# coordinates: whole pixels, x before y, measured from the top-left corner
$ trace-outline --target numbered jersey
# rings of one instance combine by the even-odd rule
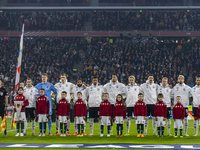
[[[171,88],[167,85],[168,86],[162,86],[162,85],[161,83],[159,87],[158,88],[158,92],[157,90],[158,95],[160,93],[162,93],[164,97],[163,102],[166,102],[164,103],[168,106],[166,107],[171,107],[171,99],[173,96],[172,97],[172,92]]]
[[[191,88],[183,83],[182,85],[180,84],[176,84],[172,90],[172,93],[174,97],[174,104],[178,103],[176,102],[176,98],[177,96],[181,96],[181,102],[183,105],[183,106],[187,108],[189,104],[189,98],[191,94]]]
[[[200,104],[200,85],[198,85],[194,86],[191,90],[191,94],[193,98],[193,107],[198,107]]]
[[[102,100],[102,95],[104,91],[104,87],[100,85],[93,85],[93,84],[85,89],[85,96],[88,97],[89,95],[89,99],[88,101],[89,107],[99,107]]]
[[[146,83],[144,83],[140,86],[144,94],[144,102],[147,104],[156,104],[157,100],[157,94],[158,84],[153,83],[149,83],[147,79]]]
[[[35,107],[36,103],[35,104],[36,100],[36,96],[38,95],[38,90],[33,86],[30,88],[25,87],[24,90],[23,94],[26,98],[27,99],[28,99],[29,103],[28,107],[27,105],[26,108],[30,108]]]
[[[65,83],[60,82],[55,84],[55,87],[57,91],[57,104],[61,98],[61,95],[62,91],[66,91],[67,93],[66,99],[68,102],[69,104],[71,100],[70,92],[71,94],[72,92],[72,91],[75,86],[75,85],[71,83],[66,81]]]
[[[136,84],[132,85],[129,85],[124,88],[124,90],[123,90],[126,96],[126,103],[127,107],[134,107],[135,104],[138,100],[138,94],[142,92],[140,87]]]
[[[109,94],[109,99],[108,99],[111,104],[115,104],[116,102],[116,98],[118,94],[122,94],[125,86],[124,84],[118,82],[118,81],[114,83],[115,82],[110,81],[110,83],[106,83],[108,84],[104,85],[105,91],[106,92]]]

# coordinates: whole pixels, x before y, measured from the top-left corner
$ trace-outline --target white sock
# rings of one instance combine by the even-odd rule
[[[155,117],[152,117],[152,123],[153,129],[153,133],[156,133],[156,121]]]
[[[187,133],[188,125],[188,120],[186,116],[184,119],[184,125],[185,133],[184,131],[185,135]]]
[[[35,120],[31,120],[32,128],[32,133],[35,133]]]
[[[195,134],[198,134],[198,120],[194,120],[194,122]]]
[[[89,120],[89,124],[91,133],[93,133],[94,122],[94,118],[90,118]]]
[[[145,134],[147,135],[148,123],[148,119],[145,119]]]
[[[82,132],[85,132],[86,126],[86,122],[84,122],[84,131]]]
[[[75,119],[74,120],[74,129],[77,134],[77,125]]]
[[[67,122],[67,132],[69,132],[70,126],[70,119],[68,119]]]
[[[127,128],[127,133],[129,133],[131,122],[131,118],[128,117],[127,120],[127,124],[126,122]]]
[[[171,124],[171,119],[167,119],[167,123],[168,135],[170,134]]]
[[[112,133],[113,126],[110,126],[110,133]]]
[[[27,118],[24,122],[24,133],[26,133],[27,125]]]
[[[56,118],[56,132],[60,132],[59,131],[60,124],[59,119]]]

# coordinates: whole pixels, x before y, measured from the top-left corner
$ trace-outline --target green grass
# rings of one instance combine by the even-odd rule
[[[109,137],[103,136],[105,137],[100,137],[100,131],[98,123],[95,123],[94,128],[94,134],[96,134],[92,137],[87,136],[85,137],[78,137],[70,136],[62,137],[54,136],[55,132],[55,123],[52,123],[52,132],[53,136],[51,137],[47,135],[44,137],[33,136],[31,135],[32,131],[31,127],[31,123],[28,123],[28,125],[27,136],[21,137],[15,137],[16,132],[13,128],[11,131],[11,128],[10,119],[7,119],[7,128],[8,134],[5,138],[2,132],[0,132],[0,143],[78,143],[85,144],[83,143],[100,144],[122,143],[133,144],[200,144],[199,139],[200,141],[200,137],[194,137],[193,135],[195,134],[192,120],[189,120],[189,126],[188,131],[189,137],[180,138],[180,137],[176,138],[167,136],[167,130],[165,127],[165,137],[157,137],[153,136],[153,132],[151,120],[149,120],[148,136],[147,136],[143,138],[138,138],[136,137],[137,133],[135,122],[135,120],[132,120],[131,123],[130,136],[119,138],[115,137],[116,135],[116,124],[114,124],[113,133],[113,134],[115,134],[108,138]],[[89,123],[87,123],[86,126],[86,134],[90,133]],[[73,134],[74,132],[74,126],[72,122],[71,124],[70,133]],[[39,133],[39,130],[38,123],[36,123],[36,129],[35,134]],[[174,134],[173,121],[172,119],[171,135],[172,134]],[[126,132],[126,122],[124,125],[124,135]],[[106,135],[107,129],[108,128],[104,128],[104,135]]]

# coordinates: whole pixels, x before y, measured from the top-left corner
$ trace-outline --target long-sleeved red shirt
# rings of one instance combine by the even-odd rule
[[[154,116],[157,117],[162,117],[166,118],[167,114],[167,106],[163,101],[159,101],[155,104],[154,109]]]
[[[123,116],[124,120],[126,117],[126,103],[125,105],[125,109],[123,112],[123,106],[122,108],[123,105],[121,101],[116,103],[115,104],[113,110],[113,117],[114,119],[117,115],[117,118],[119,116]]]
[[[87,108],[86,103],[81,99],[79,99],[75,102],[74,107],[74,117],[79,116],[84,116],[84,118],[87,114]]]
[[[39,114],[49,114],[49,101],[47,96],[41,96],[37,98],[36,103],[36,112],[37,116]]]
[[[134,110],[134,116],[145,116],[146,118],[147,114],[147,107],[145,103],[146,102],[140,101],[139,100],[135,103]]]
[[[173,108],[173,118],[176,119],[184,119],[185,115],[185,110],[184,106],[180,103],[177,103]]]
[[[14,99],[13,104],[14,107],[14,101],[23,101],[24,106],[22,106],[21,111],[21,112],[25,112],[25,106],[28,106],[29,104],[28,100],[27,100],[23,94],[21,94],[17,95]],[[15,113],[16,111],[16,109],[14,108]],[[17,105],[16,107],[18,107]]]
[[[111,103],[107,100],[103,100],[100,105],[99,112],[99,116],[112,116],[112,107]]]
[[[59,101],[57,107],[57,115],[60,116],[69,116],[70,110],[70,105],[66,99],[62,99],[60,100]]]

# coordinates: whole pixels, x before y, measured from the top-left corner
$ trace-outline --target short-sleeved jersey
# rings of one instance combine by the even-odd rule
[[[6,105],[5,104],[5,96],[9,95],[8,94],[8,93],[4,87],[1,87],[0,90],[0,106]]]

